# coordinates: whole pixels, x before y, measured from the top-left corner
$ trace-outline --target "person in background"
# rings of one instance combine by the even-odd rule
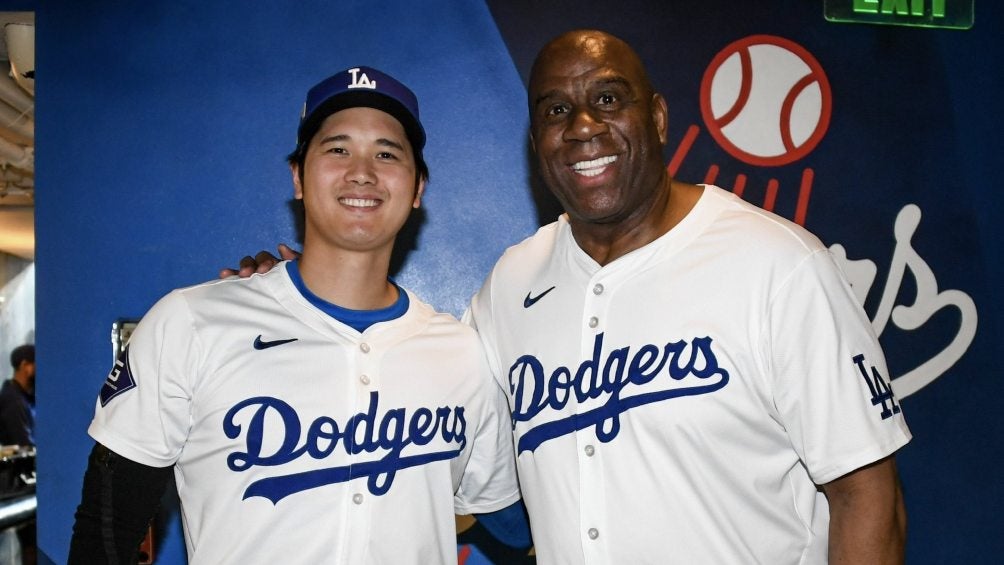
[[[13,376],[0,386],[0,445],[34,446],[35,402],[35,379],[36,375],[35,346],[30,343],[15,348],[10,355],[10,362],[13,369]]]
[[[4,446],[3,456],[17,462],[25,473],[14,472],[11,481],[3,485],[5,489],[11,489],[0,494],[4,496],[20,496],[34,492],[35,410],[35,379],[36,375],[35,348],[34,344],[24,344],[15,348],[9,356],[14,375],[0,386],[0,445]],[[36,524],[33,518],[29,521],[0,531],[0,559],[9,558],[14,562],[25,563],[36,563]],[[30,475],[30,481],[24,478]],[[30,467],[25,465],[30,461]]]

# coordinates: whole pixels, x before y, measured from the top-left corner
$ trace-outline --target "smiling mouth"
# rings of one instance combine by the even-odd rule
[[[381,201],[373,199],[351,198],[340,198],[339,202],[347,206],[364,208],[373,207],[377,206]]]
[[[602,173],[606,170],[607,166],[613,163],[617,160],[617,156],[607,156],[587,161],[580,161],[572,164],[571,169],[577,174],[588,177],[596,176]]]

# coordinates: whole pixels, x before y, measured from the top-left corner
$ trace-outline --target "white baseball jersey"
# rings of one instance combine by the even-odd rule
[[[565,217],[504,253],[467,313],[489,348],[489,362],[508,395],[514,419],[518,470],[540,564],[717,564],[726,563],[809,564],[826,562],[829,514],[826,500],[816,487],[894,452],[911,437],[890,387],[883,354],[867,319],[826,248],[804,229],[709,185],[696,206],[682,222],[654,242],[601,267],[576,245]]]
[[[159,301],[141,321],[102,391],[89,432],[94,439],[127,458],[151,466],[174,465],[190,564],[252,563],[457,563],[454,513],[489,513],[519,500],[512,454],[511,426],[504,395],[492,379],[475,331],[448,315],[438,313],[409,293],[410,306],[402,317],[357,332],[326,314],[297,291],[283,262],[265,275],[217,281],[171,292]]]

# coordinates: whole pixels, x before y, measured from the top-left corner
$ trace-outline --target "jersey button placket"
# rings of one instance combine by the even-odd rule
[[[368,398],[370,390],[374,380],[372,375],[376,374],[373,366],[376,355],[373,352],[373,347],[367,342],[362,342],[358,344],[358,378],[360,397],[366,399],[364,406],[368,406]]]
[[[365,539],[369,535],[371,519],[370,513],[373,504],[366,504],[367,498],[364,492],[356,491],[350,497],[351,503],[347,509],[346,515],[350,524],[348,528],[348,536],[341,539]],[[365,554],[365,544],[348,543],[345,553],[345,563],[361,563],[366,561]],[[356,481],[364,488],[366,481]]]
[[[600,534],[605,527],[604,518],[608,513],[604,491],[604,469],[602,465],[601,448],[596,436],[596,426],[590,426],[575,432],[578,450],[580,517],[583,555],[587,564],[600,564],[609,562]],[[604,333],[609,299],[609,285],[601,281],[596,277],[583,289],[585,327],[582,334],[580,359],[592,359],[598,334]],[[587,402],[576,410],[580,413],[595,408],[599,405]],[[594,368],[598,373],[591,380],[595,383],[602,382],[602,366]],[[609,349],[610,345],[604,341],[603,350]],[[605,395],[600,395],[595,401],[602,401]]]
[[[357,398],[363,402],[362,409],[365,410],[369,404],[369,396],[371,392],[378,390],[379,380],[378,378],[379,374],[378,366],[380,355],[379,345],[364,341],[358,344],[357,365]]]
[[[356,380],[355,389],[360,411],[364,411],[369,407],[371,393],[378,391],[379,379],[379,358],[381,357],[379,347],[369,342],[360,342],[357,346]]]
[[[586,311],[591,313],[586,322],[587,327],[595,331],[600,327],[600,313],[605,302],[602,297],[605,291],[604,283],[593,281],[590,288],[590,293],[587,293],[585,300],[586,306]]]
[[[605,545],[600,538],[600,533],[605,527],[604,518],[607,514],[607,501],[603,493],[604,477],[604,470],[602,465],[601,448],[595,437],[595,429],[591,427],[578,433],[580,448],[579,452],[580,502],[580,522],[583,526],[582,550],[587,564],[609,563]]]
[[[347,379],[355,393],[356,407],[354,414],[365,413],[369,407],[371,394],[377,391],[379,368],[379,346],[363,341],[356,344],[355,363],[355,379]],[[372,504],[366,504],[366,480],[362,478],[343,483],[347,497],[350,502],[345,510],[348,517],[347,536],[341,539],[364,539],[370,530]],[[345,553],[345,563],[365,562],[365,556],[359,552],[360,547],[352,547]],[[350,474],[356,461],[364,461],[369,454],[363,452],[350,456]],[[346,544],[350,547],[357,544]]]

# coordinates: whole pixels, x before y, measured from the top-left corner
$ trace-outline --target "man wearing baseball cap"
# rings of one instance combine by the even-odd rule
[[[102,387],[88,432],[97,442],[89,460],[70,551],[70,563],[134,562],[138,545],[173,469],[178,489],[190,563],[252,562],[355,563],[457,563],[454,514],[487,513],[518,501],[506,400],[491,376],[475,331],[430,307],[387,277],[395,237],[420,201],[429,174],[422,155],[425,139],[416,97],[406,86],[377,69],[359,66],[338,73],[309,89],[299,125],[296,147],[288,157],[296,197],[305,207],[303,256],[252,278],[217,281],[169,292],[144,316]]]

